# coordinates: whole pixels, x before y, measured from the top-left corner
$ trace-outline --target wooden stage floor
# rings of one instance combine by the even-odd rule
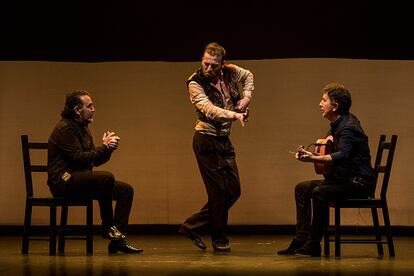
[[[0,274],[9,276],[28,275],[40,276],[51,275],[149,275],[157,276],[166,275],[313,275],[333,275],[337,276],[348,275],[414,275],[414,237],[395,237],[396,257],[392,258],[388,256],[388,249],[385,244],[384,248],[386,255],[378,258],[375,245],[364,245],[354,244],[342,246],[342,257],[337,258],[333,256],[317,258],[301,256],[277,256],[276,251],[288,246],[291,236],[279,235],[230,235],[232,253],[214,253],[210,247],[206,252],[200,251],[187,239],[179,235],[128,235],[128,241],[144,249],[144,253],[137,255],[127,255],[123,254],[107,255],[107,241],[96,235],[94,239],[94,254],[90,256],[85,255],[85,241],[67,241],[65,254],[61,256],[48,256],[48,242],[31,241],[28,255],[20,255],[21,240],[20,236],[0,236]],[[209,239],[205,239],[206,244],[210,246]],[[333,254],[333,245],[331,245],[331,254]]]

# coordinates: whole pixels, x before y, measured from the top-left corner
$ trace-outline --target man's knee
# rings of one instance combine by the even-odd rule
[[[330,202],[329,201],[329,194],[326,188],[322,185],[323,186],[318,186],[313,189],[312,192],[312,198],[315,202],[316,200],[322,203]]]
[[[115,180],[114,193],[114,199],[117,200],[121,198],[130,197],[128,198],[133,198],[134,194],[134,190],[132,186],[129,184],[124,182],[116,181]]]
[[[134,193],[134,190],[132,186],[128,184],[126,186],[126,190],[129,196],[132,197],[133,197]]]
[[[98,171],[94,172],[95,177],[98,177],[100,182],[102,186],[113,189],[115,183],[115,179],[114,175],[110,172],[104,171]]]
[[[296,195],[301,194],[309,190],[311,185],[311,181],[306,181],[298,183],[295,187],[295,193]]]
[[[234,190],[229,193],[227,193],[226,198],[226,202],[227,208],[230,208],[239,198],[241,194],[241,190],[239,188],[238,190]]]
[[[114,176],[111,172],[105,171],[101,171],[100,173],[101,177],[103,177],[107,179],[109,181],[115,182],[113,181],[115,181],[115,177]]]
[[[241,195],[241,189],[236,189],[238,190],[233,191],[231,195],[233,201],[234,201],[238,200]]]

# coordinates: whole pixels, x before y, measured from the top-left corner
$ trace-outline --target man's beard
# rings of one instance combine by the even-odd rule
[[[86,126],[93,122],[93,115],[86,117],[84,116],[78,117],[78,122],[85,126]]]
[[[210,73],[204,73],[203,71],[203,76],[204,74],[205,79],[210,81],[216,79],[218,76],[218,74],[214,72]]]

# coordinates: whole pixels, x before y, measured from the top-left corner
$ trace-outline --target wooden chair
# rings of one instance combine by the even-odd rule
[[[86,240],[86,250],[87,254],[92,254],[93,248],[93,203],[92,199],[84,200],[68,200],[62,197],[38,197],[34,196],[33,180],[32,173],[42,173],[47,174],[47,166],[45,163],[41,165],[34,165],[30,158],[31,150],[39,150],[47,152],[48,147],[48,143],[30,142],[27,135],[22,135],[21,138],[26,190],[26,202],[24,224],[22,247],[22,254],[27,254],[29,250],[29,240],[40,240],[49,241],[49,255],[56,255],[56,239],[59,235],[59,245],[58,249],[59,253],[64,253],[65,239],[77,239]],[[82,206],[86,207],[86,228],[85,235],[70,236],[67,234],[73,234],[73,229],[67,225],[68,206]],[[50,218],[49,233],[47,238],[37,235],[34,231],[37,225],[32,225],[32,210],[34,206],[49,207]],[[61,222],[60,226],[56,225],[57,207],[61,207]],[[41,184],[46,185],[46,183]]]
[[[390,142],[386,142],[386,135],[380,135],[379,143],[374,167],[375,171],[375,185],[368,199],[349,199],[331,203],[330,207],[334,208],[334,213],[335,219],[334,226],[335,238],[330,240],[329,233],[329,220],[328,222],[324,237],[324,251],[325,255],[329,255],[329,242],[335,242],[335,256],[339,257],[341,254],[341,244],[365,244],[365,243],[378,245],[377,246],[378,255],[382,256],[384,254],[383,249],[383,245],[384,243],[388,244],[389,255],[393,257],[395,256],[394,246],[391,231],[390,221],[386,196],[391,170],[393,159],[397,141],[397,135],[392,135]],[[340,214],[341,208],[369,208],[371,211],[375,233],[375,239],[366,239],[358,238],[342,239],[341,236]],[[382,210],[384,226],[380,228],[378,216],[378,209]],[[388,152],[384,166],[382,163],[383,155],[386,150]],[[385,232],[386,240],[383,240],[381,228],[383,228]],[[383,174],[382,181],[379,177],[379,174]],[[376,196],[376,189],[378,191],[379,197]]]

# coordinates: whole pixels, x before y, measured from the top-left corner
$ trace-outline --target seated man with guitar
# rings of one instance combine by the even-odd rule
[[[314,162],[316,173],[323,174],[324,179],[307,181],[297,184],[295,188],[296,209],[297,215],[296,235],[287,249],[278,251],[278,255],[290,255],[297,254],[308,255],[316,257],[321,255],[321,248],[320,244],[329,212],[328,207],[329,202],[347,198],[366,198],[373,187],[375,178],[374,171],[371,165],[371,159],[367,136],[365,134],[358,119],[349,112],[352,102],[350,93],[344,86],[338,83],[330,83],[323,88],[323,96],[319,105],[323,116],[331,122],[328,139],[319,139],[315,144],[315,152],[300,146],[295,156],[297,160],[305,162]]]

